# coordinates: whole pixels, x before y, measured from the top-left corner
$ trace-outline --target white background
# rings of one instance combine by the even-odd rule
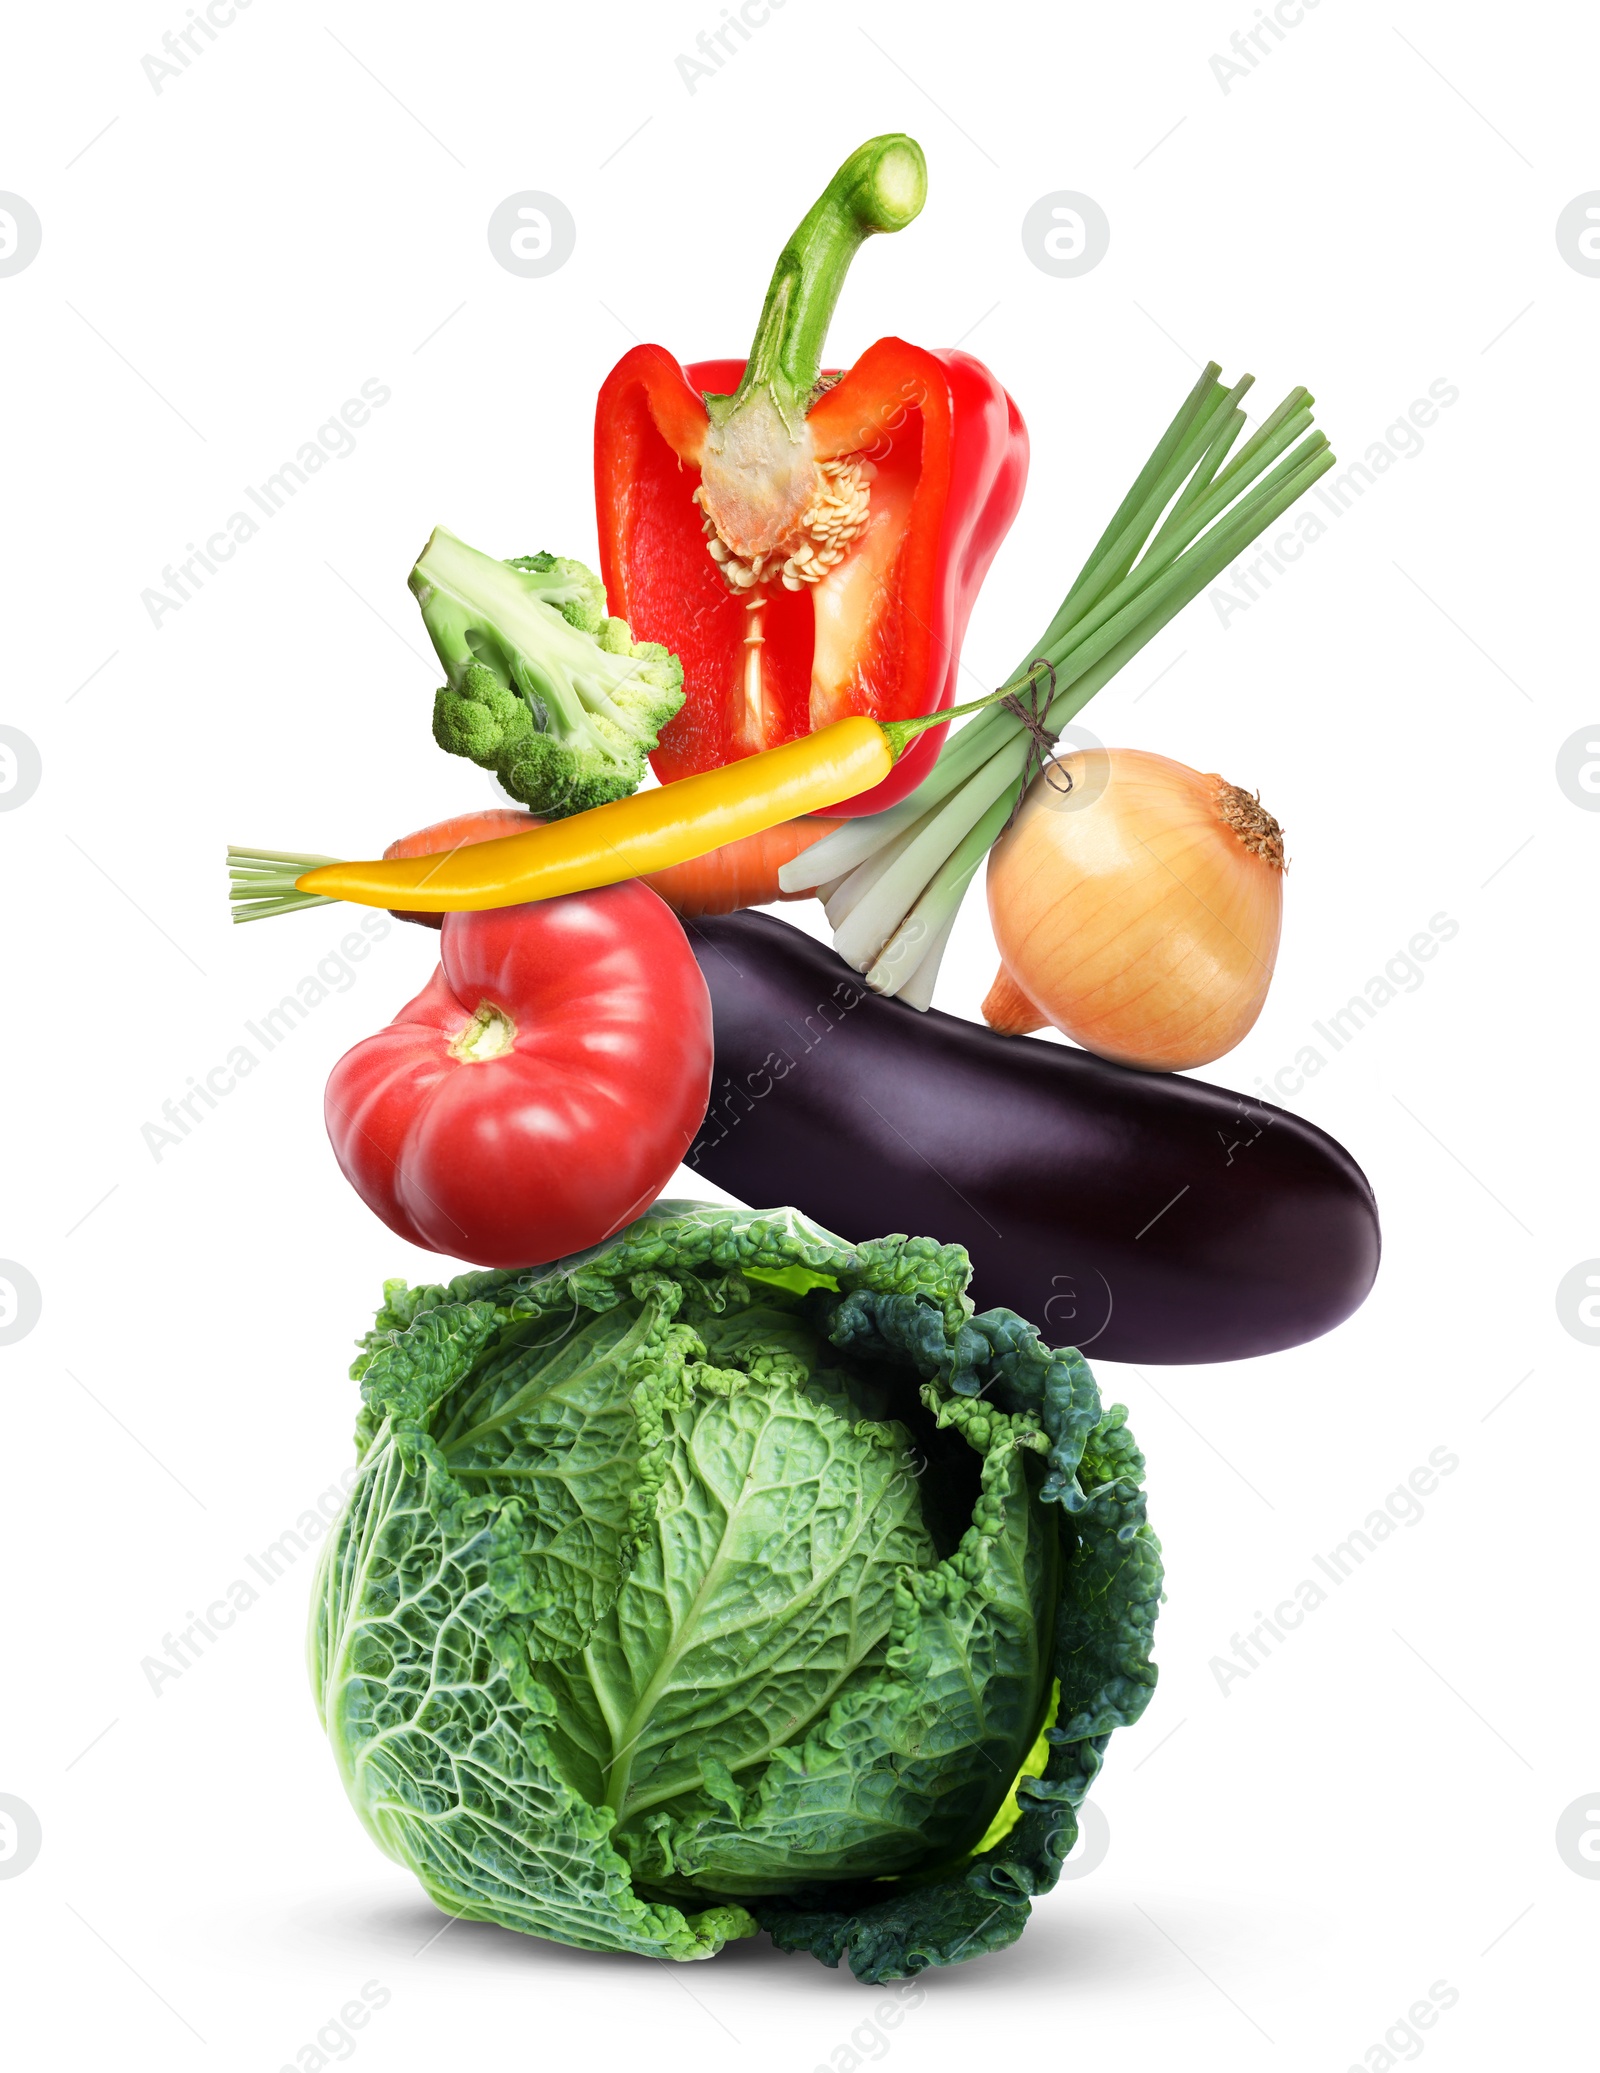
[[[0,819],[10,971],[1,1249],[43,1288],[42,1322],[0,1355],[5,1427],[1,1785],[40,1817],[38,1861],[0,1885],[12,2063],[165,2068],[314,2066],[316,2031],[370,1979],[392,1997],[356,2040],[358,2065],[836,2066],[1009,2064],[1382,2069],[1385,2030],[1441,1980],[1460,1997],[1426,2034],[1388,2049],[1447,2067],[1588,2061],[1581,2023],[1600,1889],[1557,1854],[1561,1811],[1599,1793],[1591,1554],[1598,1353],[1561,1328],[1556,1284],[1600,1247],[1591,1182],[1595,817],[1557,787],[1557,750],[1598,717],[1592,648],[1594,373],[1600,289],[1557,252],[1557,214],[1600,181],[1592,140],[1597,31],[1584,13],[1322,0],[1225,92],[1210,64],[1255,6],[978,10],[789,0],[691,94],[675,63],[721,8],[253,4],[157,94],[139,63],[186,14],[174,5],[16,11],[0,95],[0,182],[39,211],[41,255],[3,280],[4,705],[44,762],[37,796]],[[308,1507],[349,1461],[349,1354],[386,1277],[451,1271],[390,1237],[339,1179],[319,1122],[327,1068],[425,980],[433,941],[399,926],[299,1030],[158,1161],[141,1133],[348,931],[329,910],[231,932],[222,895],[225,840],[372,854],[398,832],[487,800],[489,780],[428,743],[435,672],[404,579],[435,522],[496,553],[596,551],[589,463],[593,391],[636,337],[693,357],[744,350],[780,240],[857,142],[902,127],[926,145],[931,193],[920,221],[859,257],[831,341],[840,362],[886,331],[979,352],[1016,394],[1034,439],[1029,497],[974,615],[971,687],[1018,661],[1206,355],[1259,376],[1258,415],[1302,380],[1344,461],[1358,457],[1440,379],[1460,398],[1260,601],[1227,622],[1200,600],[1089,711],[1094,730],[1260,787],[1291,837],[1284,958],[1260,1026],[1208,1076],[1251,1091],[1440,911],[1459,935],[1293,1102],[1352,1147],[1378,1191],[1387,1253],[1372,1300],[1323,1343],[1225,1369],[1099,1370],[1144,1445],[1169,1572],[1156,1697],[1095,1788],[1111,1837],[1104,1863],[1057,1889],[1015,1949],[931,1978],[897,2030],[860,2029],[885,1996],[761,1942],[691,1969],[580,1954],[441,1919],[357,1827],[319,1737],[301,1662],[309,1560],[277,1582],[190,1670],[153,1693],[140,1664]],[[157,630],[140,595],[372,377],[392,394],[339,459]],[[1211,1663],[1438,1447],[1460,1458],[1426,1506],[1274,1654],[1224,1693]],[[560,195],[579,228],[571,262],[537,281],[498,267],[484,235],[494,205],[527,187]],[[1109,257],[1073,281],[1036,269],[1018,235],[1028,205],[1059,188],[1090,193],[1111,220]],[[993,957],[978,897],[948,958],[941,1005],[975,1015]]]

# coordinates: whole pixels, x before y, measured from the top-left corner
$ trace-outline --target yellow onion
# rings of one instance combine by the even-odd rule
[[[1282,830],[1254,794],[1167,758],[1144,751],[1095,749],[1063,757],[1031,785],[1016,821],[990,853],[987,874],[988,907],[1003,967],[983,1011],[991,1025],[1013,1034],[1049,1023],[1089,1051],[1135,1067],[1171,1070],[1206,1064],[1236,1046],[1257,1019],[1273,974],[1280,932],[1284,854]]]

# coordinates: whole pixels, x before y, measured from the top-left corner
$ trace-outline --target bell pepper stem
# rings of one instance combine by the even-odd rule
[[[869,140],[845,161],[784,247],[775,266],[742,381],[733,396],[706,396],[707,409],[714,422],[724,422],[755,393],[765,390],[792,432],[808,407],[820,368],[828,328],[851,261],[867,236],[901,229],[920,213],[926,194],[926,164],[920,147],[907,135],[892,133]]]

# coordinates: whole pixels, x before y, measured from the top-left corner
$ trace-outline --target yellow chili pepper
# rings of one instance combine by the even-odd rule
[[[356,862],[261,849],[233,848],[229,852],[235,920],[249,920],[334,900],[427,913],[492,909],[599,887],[663,870],[755,833],[851,798],[883,780],[912,735],[953,717],[947,712],[909,721],[881,723],[856,715],[756,755],[514,835],[432,855]]]
[[[298,891],[355,903],[439,913],[462,909],[489,909],[586,890],[649,874],[794,817],[845,800],[882,780],[893,767],[895,755],[885,731],[871,719],[851,717],[771,750],[520,833],[433,856],[318,866],[295,879]]]
[[[961,707],[904,721],[880,722],[856,715],[771,749],[514,835],[434,854],[356,862],[256,848],[229,848],[235,921],[245,921],[334,901],[428,913],[491,909],[588,890],[660,871],[801,815],[825,810],[880,783],[914,735],[990,705],[1003,691]]]

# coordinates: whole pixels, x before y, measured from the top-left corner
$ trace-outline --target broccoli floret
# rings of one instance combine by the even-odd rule
[[[579,561],[541,553],[510,559],[506,565],[541,578],[538,588],[539,595],[555,606],[570,623],[581,631],[599,635],[609,619],[607,600],[600,578]]]
[[[439,746],[494,771],[505,791],[539,813],[558,818],[636,791],[661,731],[683,705],[681,664],[658,642],[634,642],[626,621],[609,615],[602,582],[582,563],[543,553],[507,562],[492,559],[438,528],[411,573],[410,585],[448,679],[436,697],[432,729]]]

